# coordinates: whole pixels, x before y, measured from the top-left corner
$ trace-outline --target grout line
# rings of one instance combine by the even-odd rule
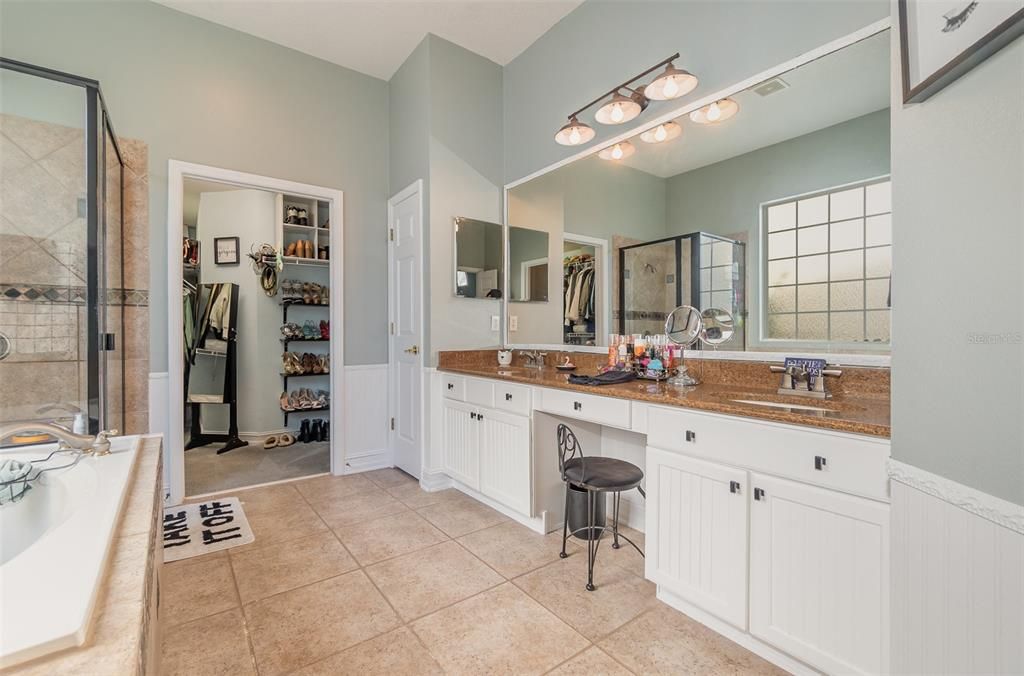
[[[230,556],[227,557],[229,570],[231,575],[238,604],[238,610],[242,617],[242,626],[246,639],[247,645],[249,649],[250,660],[257,675],[260,675],[260,669],[256,659],[254,645],[252,641],[252,637],[248,627],[246,614],[242,602],[236,574],[234,570],[233,563]]]
[[[570,656],[547,671],[543,674],[550,674],[561,667],[574,659],[591,648],[597,645],[585,637],[587,644],[584,648]]]

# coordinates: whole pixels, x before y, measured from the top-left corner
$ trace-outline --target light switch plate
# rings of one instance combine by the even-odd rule
[[[518,330],[518,317],[513,315],[509,317],[509,331],[513,332]]]
[[[499,316],[495,315],[491,315],[490,330],[492,331],[496,331],[500,330],[500,323]]]

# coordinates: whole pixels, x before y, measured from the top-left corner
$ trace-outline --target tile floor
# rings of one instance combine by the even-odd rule
[[[602,674],[743,674],[782,673],[771,665],[656,600],[654,586],[643,578],[643,560],[633,549],[613,550],[603,542],[595,574],[596,592],[585,592],[586,556],[582,546],[571,545],[568,559],[559,559],[560,534],[539,535],[455,490],[426,493],[409,475],[390,469],[343,477],[328,476],[231,493],[241,498],[257,539],[253,544],[165,565],[162,575],[163,674],[240,674]]]

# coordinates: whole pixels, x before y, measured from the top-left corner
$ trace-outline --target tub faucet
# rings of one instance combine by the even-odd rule
[[[99,432],[96,436],[75,434],[63,426],[54,423],[36,422],[15,422],[0,424],[0,443],[19,433],[45,433],[57,439],[61,450],[76,450],[84,454],[90,454],[96,456],[109,455],[111,446],[108,436],[117,434],[117,430],[103,431]]]

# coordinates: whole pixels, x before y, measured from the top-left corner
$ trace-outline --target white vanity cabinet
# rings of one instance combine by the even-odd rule
[[[446,375],[442,387],[442,433],[444,442],[442,455],[443,469],[450,477],[470,488],[526,516],[531,516],[531,470],[530,419],[528,415],[519,415],[495,408],[496,394],[503,408],[529,411],[529,388],[510,389],[486,380]]]

